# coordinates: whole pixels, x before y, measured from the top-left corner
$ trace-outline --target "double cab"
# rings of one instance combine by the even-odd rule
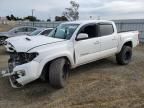
[[[47,79],[52,86],[57,88],[61,88],[65,86],[69,75],[70,70],[79,66],[85,64],[101,59],[106,58],[110,56],[116,56],[117,63],[123,65],[127,65],[131,61],[132,55],[132,48],[136,47],[140,43],[138,38],[139,32],[137,31],[131,31],[118,33],[115,23],[113,21],[97,20],[90,20],[86,21],[78,21],[68,22],[62,23],[58,26],[47,36],[27,37],[29,36],[17,37],[11,41],[5,41],[14,52],[10,54],[9,65],[9,70],[2,74],[5,76],[9,76],[9,79],[13,87],[21,87],[39,78],[43,79],[43,80]]]

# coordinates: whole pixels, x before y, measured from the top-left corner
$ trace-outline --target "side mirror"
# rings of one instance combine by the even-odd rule
[[[77,37],[76,40],[78,41],[79,40],[83,40],[88,38],[88,34],[84,33],[80,33]]]

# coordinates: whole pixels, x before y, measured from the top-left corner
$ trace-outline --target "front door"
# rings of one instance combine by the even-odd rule
[[[97,57],[96,56],[100,50],[100,37],[98,37],[97,25],[95,24],[88,24],[90,25],[86,25],[86,26],[81,28],[78,34],[83,33],[89,34],[88,35],[88,39],[80,40],[75,42],[75,49],[76,65],[80,65],[94,60],[94,58],[96,59]]]

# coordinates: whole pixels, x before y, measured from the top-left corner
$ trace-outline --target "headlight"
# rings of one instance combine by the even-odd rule
[[[17,61],[21,62],[22,63],[27,63],[31,61],[39,55],[37,52],[33,52],[35,53],[18,53],[17,57]]]
[[[38,53],[25,53],[25,58],[27,61],[31,61],[38,56]]]

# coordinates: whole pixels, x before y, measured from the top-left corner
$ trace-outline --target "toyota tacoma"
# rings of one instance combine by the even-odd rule
[[[61,24],[54,29],[47,37],[45,36],[30,37],[28,36],[17,37],[5,42],[14,53],[10,53],[10,58],[8,62],[8,71],[2,73],[3,76],[9,76],[9,79],[12,86],[16,88],[21,87],[35,80],[40,78],[44,80],[47,79],[52,86],[58,88],[62,88],[66,85],[67,79],[69,75],[70,69],[73,69],[81,65],[85,64],[101,59],[111,56],[115,55],[117,63],[121,65],[127,65],[131,61],[132,55],[132,48],[136,47],[139,43],[139,31],[130,31],[118,33],[115,23],[113,21],[97,20],[90,20],[86,21],[80,21],[66,22]]]

